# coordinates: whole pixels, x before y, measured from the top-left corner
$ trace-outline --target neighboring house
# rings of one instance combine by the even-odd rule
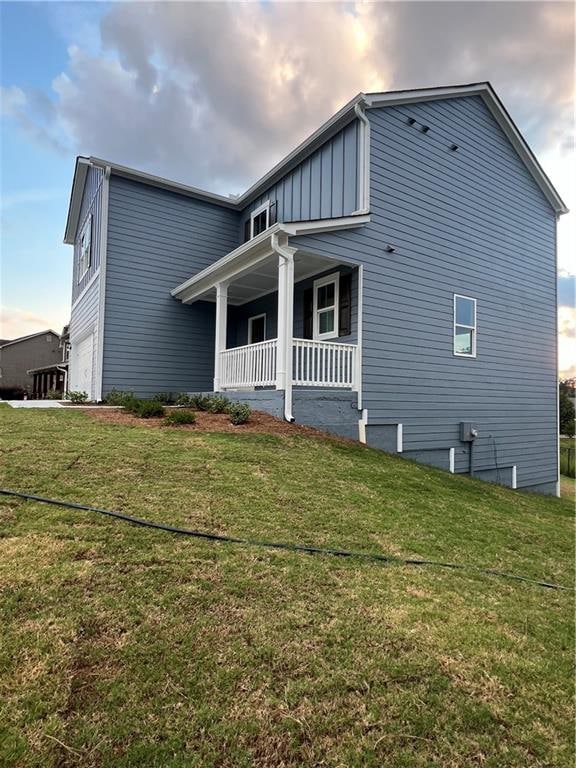
[[[558,487],[556,321],[556,220],[567,209],[489,84],[358,95],[239,198],[220,196],[94,158],[77,158],[65,242],[74,245],[70,386],[99,400],[115,387],[149,397],[160,391],[219,391],[290,420],[323,428],[416,460],[520,488],[554,494]]]
[[[60,343],[60,335],[49,329],[2,343],[0,347],[0,396],[6,399],[32,395],[34,390],[34,378],[30,371],[34,368],[56,365],[61,360]]]
[[[70,347],[69,340],[69,326],[65,325],[59,340],[59,360],[48,365],[40,366],[28,371],[28,373],[33,379],[32,397],[36,399],[44,399],[51,393],[58,393],[63,397],[67,391],[68,363]]]

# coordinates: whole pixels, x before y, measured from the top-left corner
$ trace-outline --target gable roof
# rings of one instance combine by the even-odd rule
[[[50,334],[54,335],[58,340],[61,335],[51,329],[47,329],[42,331],[31,334],[24,336],[8,341],[6,341],[0,344],[0,349],[32,339],[39,336]]]
[[[88,169],[91,165],[102,168],[109,167],[112,174],[220,205],[231,209],[241,210],[265,190],[316,150],[332,136],[356,118],[356,106],[360,104],[367,109],[443,99],[479,96],[500,126],[556,213],[560,215],[568,212],[568,208],[546,174],[490,83],[487,81],[469,84],[371,93],[359,93],[243,193],[237,196],[225,196],[173,181],[95,157],[77,157],[76,162],[64,242],[69,244],[73,243],[79,214],[84,185]]]

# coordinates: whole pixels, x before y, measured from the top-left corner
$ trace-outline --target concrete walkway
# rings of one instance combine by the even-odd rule
[[[8,400],[0,402],[6,402],[11,408],[60,408],[65,407],[60,402],[51,400]]]

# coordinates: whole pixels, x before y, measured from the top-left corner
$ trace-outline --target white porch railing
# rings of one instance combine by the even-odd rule
[[[301,339],[293,339],[293,381],[294,385],[348,388],[354,389],[356,385],[357,345],[349,344]]]
[[[275,339],[225,350],[221,354],[221,385],[223,389],[252,387],[259,386],[274,386],[276,382],[276,358],[277,340]]]
[[[356,345],[303,339],[292,339],[292,381],[294,385],[344,388],[355,389],[357,385],[357,374],[358,354]],[[276,339],[229,349],[220,353],[220,385],[222,389],[246,388],[277,385],[277,340]]]

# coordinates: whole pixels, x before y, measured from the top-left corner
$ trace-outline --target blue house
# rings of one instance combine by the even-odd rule
[[[113,389],[132,390],[144,398],[160,391],[182,392],[219,391],[290,421],[316,426],[454,472],[544,493],[558,493],[556,253],[556,219],[567,210],[489,83],[358,95],[238,198],[217,195],[92,157],[77,158],[65,237],[74,250],[70,369],[70,387],[99,400]]]

